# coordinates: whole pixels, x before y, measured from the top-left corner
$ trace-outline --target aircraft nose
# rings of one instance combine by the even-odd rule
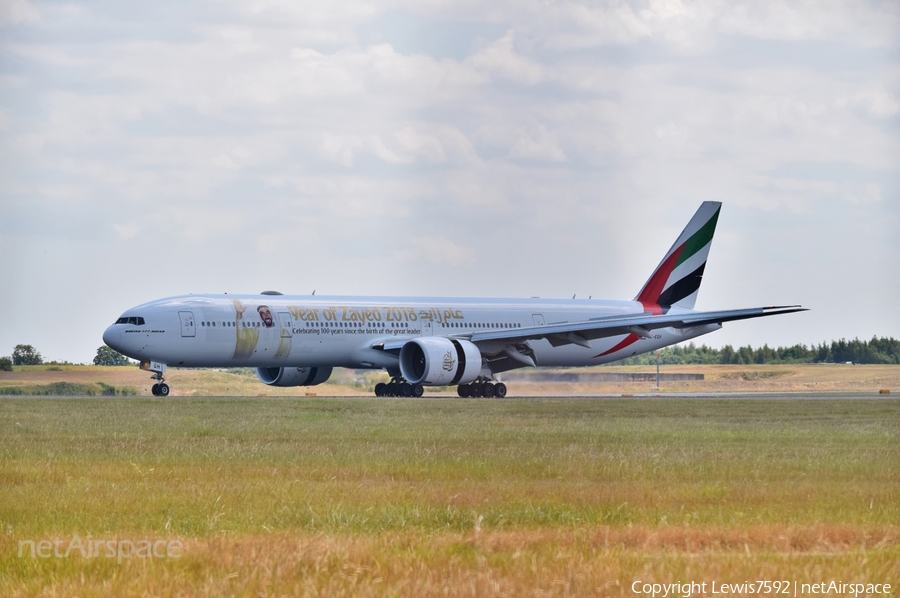
[[[113,325],[107,328],[103,334],[103,340],[105,344],[116,351],[120,351],[121,347],[121,329]]]

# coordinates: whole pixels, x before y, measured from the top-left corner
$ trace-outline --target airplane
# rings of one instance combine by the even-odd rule
[[[695,338],[720,329],[725,322],[806,311],[799,305],[708,311],[694,310],[722,203],[704,201],[633,301],[419,297],[290,296],[270,290],[257,295],[205,294],[177,296],[148,302],[125,311],[103,334],[103,341],[111,348],[140,362],[142,369],[152,372],[152,395],[168,396],[171,390],[164,377],[167,367],[255,367],[260,381],[274,387],[315,386],[328,380],[335,367],[386,370],[391,381],[375,385],[375,396],[421,397],[426,386],[456,386],[459,397],[506,397],[508,390],[496,375],[516,368],[589,366],[611,362]]]

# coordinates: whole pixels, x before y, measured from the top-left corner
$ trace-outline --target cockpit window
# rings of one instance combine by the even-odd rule
[[[144,317],[137,317],[131,316],[133,317],[120,317],[116,322],[116,324],[130,324],[139,326],[143,326],[145,323]]]

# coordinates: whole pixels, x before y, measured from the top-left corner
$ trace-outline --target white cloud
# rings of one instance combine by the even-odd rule
[[[455,268],[470,265],[474,262],[475,252],[472,247],[460,245],[444,237],[438,236],[417,236],[405,240],[403,249],[395,253],[396,259],[405,262],[411,262],[418,265],[429,265],[441,267],[445,266]]]
[[[39,11],[27,0],[4,0],[0,5],[0,27],[11,25],[31,24],[39,22],[41,19]]]
[[[554,162],[566,162],[566,156],[558,144],[555,133],[550,132],[543,124],[537,124],[529,133],[519,128],[514,132],[515,139],[510,149],[510,156],[517,158]]]
[[[37,251],[45,245],[65,254],[59,263],[26,261],[27,269],[0,264],[4,286],[33,288],[51,304],[61,281],[76,271],[87,281],[108,271],[130,272],[118,256],[153,255],[172,263],[207,263],[186,273],[176,269],[163,280],[136,274],[109,298],[116,308],[169,292],[227,288],[340,289],[352,293],[632,295],[700,200],[725,200],[722,246],[767,243],[789,228],[811,245],[841,242],[847,250],[831,259],[853,264],[862,279],[900,268],[891,250],[862,261],[854,248],[889,244],[891,222],[896,230],[900,164],[897,40],[898,8],[893,4],[767,1],[754,3],[662,1],[444,3],[348,2],[335,5],[267,1],[221,5],[215,16],[189,3],[135,5],[118,13],[102,5],[3,4],[0,21],[10,41],[0,42],[4,64],[15,65],[0,77],[0,242]],[[842,335],[896,334],[900,323],[873,318],[844,333],[851,324],[817,320],[814,339],[802,328],[785,329],[795,343]],[[386,28],[369,37],[360,31],[380,26],[379,16],[399,14],[405,26],[444,36],[455,52],[429,53],[441,44],[404,45]],[[723,264],[708,298],[723,302],[740,281]],[[785,289],[761,281],[746,292],[781,296]],[[0,343],[23,331],[13,322],[0,320]],[[896,296],[898,280],[877,278],[883,297]],[[852,288],[847,299],[894,312]],[[789,260],[763,266],[788,279]],[[749,340],[763,338],[755,326],[734,327]],[[38,340],[71,350],[50,335]],[[91,296],[75,284],[71,297]],[[797,248],[792,240],[780,247],[787,254]],[[281,257],[284,267],[260,268]]]
[[[858,93],[848,99],[838,99],[838,105],[853,105],[861,107],[867,111],[871,116],[882,119],[896,117],[900,112],[900,101],[895,94],[888,90],[882,88],[880,89],[872,89]]]
[[[322,149],[324,156],[328,159],[333,160],[348,167],[353,165],[355,153],[363,148],[363,141],[359,138],[355,136],[345,136],[333,135],[325,131],[322,135]]]
[[[826,41],[851,40],[857,44],[879,46],[892,45],[896,40],[896,33],[900,20],[900,10],[896,4],[884,3],[879,6],[860,3],[833,1],[805,1],[770,0],[750,3],[720,3],[721,11],[719,18],[721,32],[731,34],[735,33],[761,39],[775,39],[795,41],[821,40]]]
[[[504,36],[488,45],[467,58],[465,63],[475,68],[524,85],[536,85],[545,79],[543,66],[517,53],[514,46],[515,32],[511,29]]]
[[[852,203],[866,205],[876,203],[882,201],[883,197],[883,191],[881,186],[876,184],[866,184],[862,185],[856,185],[846,191],[845,198]]]
[[[141,230],[141,225],[135,222],[125,223],[126,224],[113,223],[112,226],[117,237],[121,240],[127,240],[136,236]]]

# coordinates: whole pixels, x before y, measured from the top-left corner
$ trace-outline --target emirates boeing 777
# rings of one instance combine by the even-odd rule
[[[376,396],[422,396],[424,386],[457,386],[459,397],[506,396],[507,385],[496,381],[496,374],[521,367],[589,366],[611,362],[695,338],[721,328],[725,322],[803,311],[798,305],[710,311],[694,310],[721,206],[717,201],[703,203],[633,301],[465,298],[290,296],[269,290],[258,295],[211,294],[179,296],[152,301],[127,310],[103,333],[106,345],[140,362],[141,367],[153,373],[153,395],[168,396],[170,389],[164,378],[167,367],[255,367],[262,383],[278,387],[319,385],[329,379],[334,367],[386,370],[392,380],[375,386]]]

